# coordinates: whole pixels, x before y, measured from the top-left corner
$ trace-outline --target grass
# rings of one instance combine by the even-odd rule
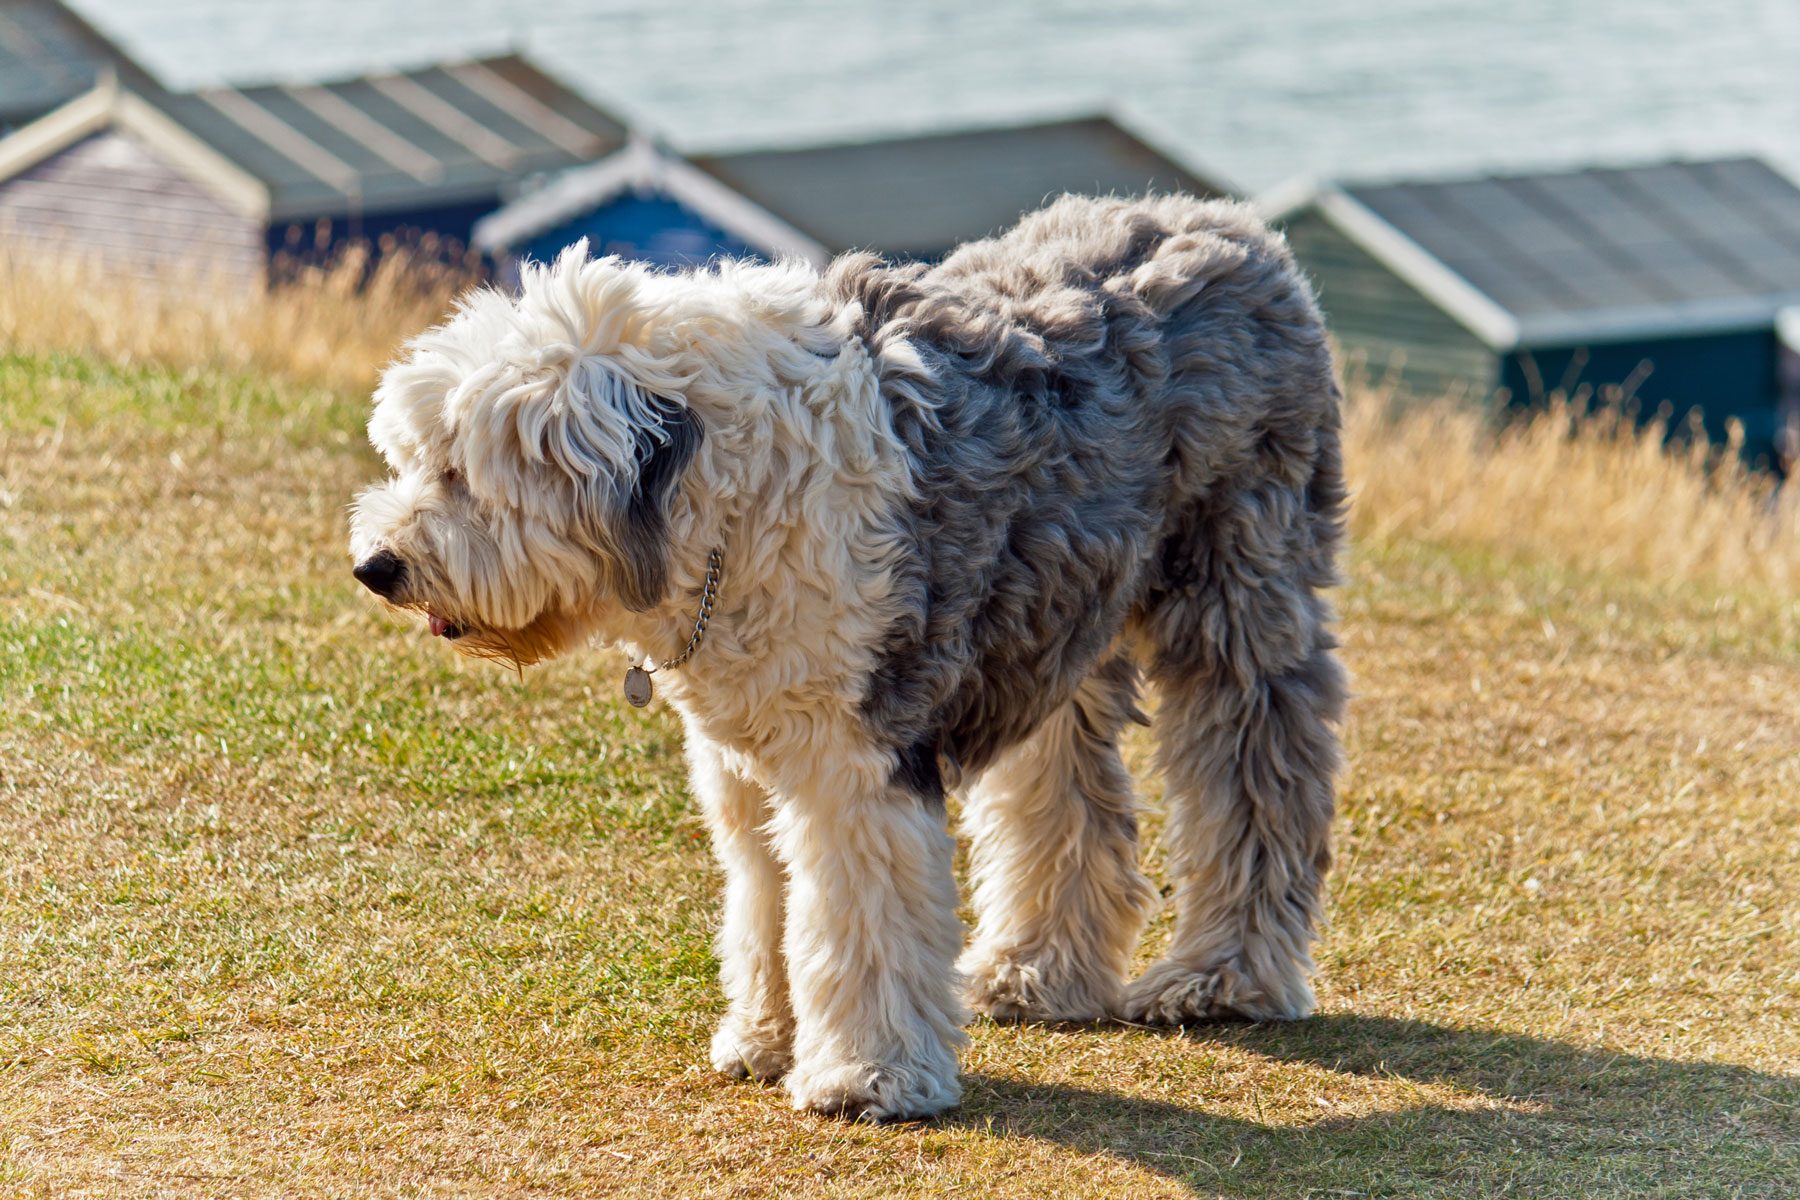
[[[790,1112],[775,1092],[712,1077],[703,1050],[718,1004],[709,947],[719,885],[681,775],[675,722],[616,703],[617,663],[597,652],[516,676],[459,660],[357,598],[342,550],[346,499],[379,471],[359,432],[374,358],[432,303],[373,309],[342,357],[268,333],[256,312],[203,317],[242,335],[231,352],[51,318],[57,299],[0,283],[14,351],[0,358],[0,1196],[1538,1196],[1787,1197],[1800,1190],[1800,618],[1790,585],[1800,552],[1764,515],[1781,506],[1727,467],[1658,456],[1620,427],[1539,425],[1501,441],[1444,408],[1398,418],[1365,401],[1351,419],[1358,536],[1339,606],[1355,688],[1317,1019],[1285,1027],[973,1028],[963,1108],[936,1124],[872,1130]]]

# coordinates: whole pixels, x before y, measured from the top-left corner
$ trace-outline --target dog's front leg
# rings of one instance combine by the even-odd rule
[[[783,878],[764,826],[771,814],[767,792],[731,769],[719,748],[690,725],[687,740],[693,790],[707,818],[715,853],[726,876],[723,917],[717,941],[721,982],[730,1006],[712,1041],[711,1061],[719,1071],[738,1077],[773,1083],[789,1070],[793,1027],[785,965],[782,958],[783,916]]]
[[[946,816],[941,799],[923,798],[871,768],[861,780],[855,767],[822,778],[817,789],[782,799],[774,824],[777,848],[789,874],[785,944],[795,1022],[794,1062],[785,1084],[797,1108],[877,1121],[922,1118],[955,1106],[960,1097],[956,1058],[964,1017],[954,965],[962,941]]]

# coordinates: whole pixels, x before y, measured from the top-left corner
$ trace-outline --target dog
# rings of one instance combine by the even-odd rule
[[[1338,383],[1316,300],[1281,239],[1242,204],[1168,195],[1139,199],[1062,197],[1000,236],[965,244],[935,266],[847,253],[827,266],[724,261],[676,274],[572,249],[523,271],[517,295],[478,290],[385,370],[368,431],[392,472],[352,506],[354,576],[460,651],[525,665],[597,640],[622,648],[633,703],[660,689],[683,719],[691,780],[726,878],[719,956],[727,1008],[710,1050],[719,1071],[783,1085],[797,1108],[877,1121],[924,1118],[955,1106],[967,1007],[1004,1020],[1179,1024],[1228,1018],[1293,1019],[1309,1014],[1345,692],[1328,605],[1345,518]],[[1152,685],[1176,925],[1167,953],[1127,986],[1134,947],[1156,894],[1138,866],[1137,809],[1119,746],[1144,678]],[[969,843],[975,931],[965,950],[946,810],[955,792]]]

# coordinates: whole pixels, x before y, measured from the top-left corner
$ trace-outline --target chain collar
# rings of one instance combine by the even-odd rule
[[[710,552],[698,614],[693,631],[685,647],[677,656],[658,665],[646,657],[643,664],[629,667],[624,677],[623,688],[625,697],[632,706],[641,708],[647,705],[653,697],[652,675],[659,671],[679,667],[694,654],[703,639],[713,613],[722,566],[723,548],[715,548]]]

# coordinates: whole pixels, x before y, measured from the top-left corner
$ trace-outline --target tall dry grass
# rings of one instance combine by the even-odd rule
[[[1770,476],[1744,469],[1731,449],[1690,437],[1671,450],[1663,423],[1638,424],[1617,412],[1564,403],[1501,426],[1476,405],[1453,399],[1401,407],[1378,389],[1356,389],[1346,413],[1347,458],[1355,493],[1354,528],[1364,540],[1412,539],[1606,572],[1623,571],[1660,581],[1786,592],[1800,583],[1800,502],[1793,489],[1778,493]],[[299,383],[365,390],[402,340],[439,318],[474,276],[466,267],[402,250],[376,258],[353,247],[324,265],[295,268],[282,285],[268,289],[193,280],[132,281],[68,254],[49,258],[0,244],[0,350],[90,354],[108,361],[265,372]]]
[[[0,351],[88,354],[110,362],[270,373],[296,382],[352,389],[368,388],[400,342],[438,319],[475,276],[471,266],[435,255],[429,248],[390,247],[378,257],[367,246],[352,244],[320,262],[287,264],[279,271],[283,282],[271,287],[204,275],[143,277],[116,272],[79,253],[47,254],[39,248],[0,241]]]
[[[1735,444],[1710,444],[1696,428],[1684,427],[1672,442],[1665,419],[1640,422],[1614,406],[1591,410],[1559,397],[1543,410],[1502,423],[1475,405],[1448,401],[1400,406],[1378,390],[1355,393],[1346,412],[1347,465],[1355,495],[1352,520],[1358,536],[1383,541],[1402,538],[1459,546],[1594,571],[1629,573],[1656,581],[1788,592],[1800,583],[1800,493],[1743,464]]]

